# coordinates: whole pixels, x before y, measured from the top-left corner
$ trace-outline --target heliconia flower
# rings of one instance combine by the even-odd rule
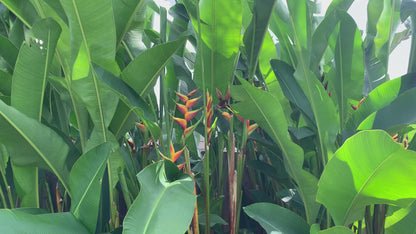
[[[184,115],[188,112],[188,108],[184,105],[176,103],[176,106],[180,112]]]
[[[175,92],[176,94],[183,103],[186,103],[188,100],[188,96],[181,94],[177,92]]]
[[[247,127],[247,136],[248,136],[252,133],[253,133],[256,128],[257,130],[258,125],[256,122],[255,124],[249,125]],[[247,125],[249,123],[248,119],[247,121]]]
[[[190,97],[194,95],[199,89],[197,87],[196,89],[190,92],[189,92],[187,96]]]
[[[225,97],[224,100],[228,103],[230,99],[230,86],[228,86],[227,92]]]
[[[220,100],[222,100],[223,97],[221,92],[217,87],[216,90],[217,98]]]
[[[195,104],[200,98],[201,97],[197,97],[197,98],[190,99],[185,103],[187,104],[185,104],[188,109],[193,107]]]
[[[193,125],[185,129],[183,134],[185,137],[186,138],[193,132],[197,125],[196,123],[195,125]]]
[[[231,120],[231,115],[227,112],[222,112],[222,114],[227,120],[229,123]]]
[[[162,156],[161,157],[170,161],[175,162],[180,156],[184,150],[185,148],[182,149],[176,152],[172,143],[171,141],[170,146],[170,154],[171,158],[165,156],[160,152],[158,153]]]
[[[136,122],[135,125],[143,132],[145,132],[146,129],[144,123],[140,123]]]
[[[128,139],[127,142],[132,150],[133,151],[137,150],[136,149],[132,140],[130,139]]]
[[[207,104],[206,109],[207,117],[206,124],[207,138],[207,142],[210,142],[211,136],[211,132],[212,128],[211,127],[211,123],[213,115],[212,101],[212,97],[209,94],[209,92],[207,92]],[[218,91],[219,92],[217,88],[217,93],[218,95]]]
[[[185,119],[187,122],[194,118],[195,116],[201,109],[197,109],[199,110],[189,111],[184,114],[185,115]]]
[[[183,130],[185,130],[187,126],[187,121],[184,119],[180,118],[172,117],[174,121],[175,121],[180,125]]]
[[[219,103],[217,105],[218,109],[219,107],[220,109],[229,107],[230,93],[230,86],[228,86],[227,92],[224,98],[223,97],[223,96],[220,90],[216,89],[217,97],[219,99]]]
[[[207,124],[206,122],[207,128],[211,126],[212,116],[213,116],[212,103],[212,98],[209,94],[209,92],[207,92],[207,104],[206,108],[207,116]]]

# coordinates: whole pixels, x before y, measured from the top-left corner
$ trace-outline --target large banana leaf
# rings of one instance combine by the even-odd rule
[[[110,152],[110,143],[104,143],[87,152],[78,159],[71,170],[69,184],[72,192],[71,203],[71,212],[80,222],[84,224],[91,233],[95,233],[95,227],[96,229],[101,193],[101,181],[105,170],[106,162]]]
[[[241,86],[232,86],[231,91],[231,95],[235,100],[242,101],[232,106],[243,118],[253,120],[268,133],[271,138],[277,143],[283,154],[286,170],[296,182],[298,186],[300,194],[303,200],[308,222],[313,223],[319,209],[319,205],[315,200],[317,189],[317,180],[313,175],[302,169],[304,159],[302,148],[291,141],[288,131],[287,122],[279,102],[274,96],[250,85],[240,78]]]
[[[180,172],[174,164],[169,161],[160,161],[149,166],[142,170],[137,176],[141,185],[141,190],[138,196],[130,208],[124,220],[123,227],[123,233],[184,233],[187,229],[193,216],[196,198],[193,194],[194,186],[193,180],[188,176]]]
[[[188,37],[182,37],[178,39],[178,40],[159,45],[147,50],[142,53],[131,62],[123,71],[121,76],[124,82],[126,82],[138,94],[143,97],[152,89],[154,85],[159,74],[166,65],[169,60],[180,47],[184,44]]]
[[[0,142],[6,146],[14,163],[19,166],[28,166],[28,165],[41,167],[52,171],[57,176],[64,186],[66,190],[70,192],[68,184],[69,176],[69,171],[65,162],[69,148],[59,135],[49,128],[38,122],[38,121],[28,117],[12,107],[8,106],[1,101],[0,102],[0,127],[3,131],[0,131]]]
[[[64,213],[44,214],[40,214],[36,215],[30,214],[17,210],[12,210],[4,209],[0,211],[0,232],[3,233],[34,233],[32,234],[54,233],[71,234],[76,233],[81,234],[86,233],[84,234],[90,233],[81,223],[77,221],[75,217],[69,212]]]
[[[242,7],[241,0],[218,1],[216,0],[201,0],[197,6],[191,1],[183,1],[191,18],[192,23],[198,34],[200,33],[202,41],[198,41],[198,46],[195,64],[194,80],[200,89],[207,88],[211,93],[215,92],[214,88],[218,88],[224,94],[228,86],[231,81],[240,45],[242,18]],[[200,21],[198,21],[196,10],[199,6],[199,11]]]
[[[334,94],[336,95],[338,102],[340,129],[343,130],[347,120],[353,110],[350,105],[350,100],[359,100],[362,98],[362,94],[364,75],[364,56],[363,54],[361,34],[354,21],[347,13],[339,12],[340,23],[340,27],[335,48],[335,63],[336,75],[334,80]]]
[[[21,46],[13,74],[13,79],[11,93],[11,105],[24,114],[40,122],[42,113],[44,95],[47,79],[58,39],[60,34],[60,28],[58,24],[51,19],[45,19],[36,22],[33,26],[31,32],[31,45],[25,43]],[[15,183],[19,194],[22,199],[22,207],[38,207],[38,172],[36,167],[22,167],[12,164]],[[16,157],[12,154],[12,158]]]
[[[91,0],[87,1],[81,0],[60,0],[61,4],[65,11],[68,18],[71,35],[71,56],[72,64],[79,55],[79,51],[85,49],[86,55],[90,64],[93,62],[103,67],[116,75],[119,75],[119,69],[115,62],[116,32],[114,22],[114,17],[112,9],[112,5],[110,0]]]
[[[276,1],[272,0],[268,0],[266,1],[255,1],[253,9],[253,16],[252,20],[245,33],[243,39],[246,50],[247,57],[248,61],[249,79],[252,80],[254,76],[257,67],[259,56],[265,35],[267,33],[268,27],[274,7]]]
[[[31,31],[31,44],[25,43],[22,46],[20,50],[13,74],[12,93],[12,97],[11,102],[12,106],[26,114],[26,115],[39,121],[41,120],[44,93],[50,68],[54,55],[57,42],[61,31],[59,26],[56,22],[49,18],[38,21],[33,27]]]
[[[414,178],[416,175],[416,168],[413,166],[416,162],[416,152],[404,149],[403,146],[397,143],[386,133],[380,130],[373,130],[371,131],[362,131],[348,139],[338,150],[325,168],[319,182],[319,188],[317,196],[317,200],[326,206],[332,217],[336,225],[348,225],[363,218],[365,206],[375,204],[393,204],[406,207],[416,198],[416,182]]]
[[[243,208],[247,215],[255,220],[265,229],[267,233],[273,233],[298,234],[309,234],[309,225],[301,217],[289,210],[278,205],[270,203],[256,203]]]

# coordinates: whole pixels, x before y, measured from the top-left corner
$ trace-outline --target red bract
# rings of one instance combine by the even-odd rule
[[[176,152],[172,143],[171,141],[170,146],[170,156],[171,156],[170,158],[165,156],[160,152],[158,153],[162,156],[161,157],[170,161],[175,162],[180,156],[184,150],[184,148]]]

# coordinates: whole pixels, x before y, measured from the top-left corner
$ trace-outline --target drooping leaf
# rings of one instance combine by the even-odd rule
[[[101,182],[104,172],[108,156],[110,152],[110,143],[105,143],[98,146],[87,152],[79,158],[72,168],[70,175],[69,184],[72,192],[71,203],[71,212],[80,222],[84,224],[91,233],[95,233],[95,228],[96,228],[99,209],[99,205],[101,193]]]
[[[241,102],[231,106],[244,118],[253,120],[277,143],[283,154],[286,170],[297,183],[300,193],[305,205],[308,222],[314,222],[316,216],[320,206],[315,202],[315,197],[317,189],[317,180],[313,175],[302,169],[304,159],[302,148],[291,141],[288,131],[288,127],[284,115],[283,111],[278,100],[270,94],[257,88],[251,86],[245,81],[240,78],[241,86],[232,86],[231,91],[231,97]]]
[[[3,131],[0,131],[0,142],[6,146],[14,163],[19,166],[38,166],[52,171],[59,179],[67,190],[70,191],[68,186],[69,172],[66,164],[65,163],[69,148],[59,135],[49,128],[35,120],[26,116],[12,107],[8,106],[1,101],[0,102],[0,127]]]
[[[416,183],[413,179],[416,174],[416,170],[413,166],[416,161],[416,152],[407,150],[397,143],[386,133],[380,130],[374,130],[370,131],[362,131],[348,139],[345,142],[337,151],[334,156],[328,163],[323,172],[320,180],[317,200],[327,208],[333,218],[336,225],[347,225],[363,217],[365,206],[373,204],[393,204],[401,206],[408,206],[416,197]]]
[[[178,39],[178,40],[159,45],[147,50],[142,53],[131,62],[123,71],[121,76],[124,82],[125,82],[138,94],[143,97],[152,89],[154,85],[159,74],[166,65],[168,61],[173,55],[183,44],[187,39],[187,37],[182,37]]]
[[[301,217],[289,210],[275,204],[269,203],[256,203],[243,208],[247,215],[255,220],[265,229],[267,233],[275,233],[300,234],[304,233],[305,234],[309,233],[309,226]]]
[[[4,209],[0,211],[0,233],[35,233],[39,234],[46,233],[57,233],[68,234],[79,233],[79,234],[86,233],[84,234],[90,233],[81,223],[77,221],[75,217],[69,212],[62,213],[44,214],[40,214],[36,215],[30,214],[17,210],[12,210]]]
[[[187,229],[191,221],[194,210],[196,198],[193,194],[194,186],[193,180],[188,176],[181,173],[174,164],[166,160],[152,164],[141,171],[137,176],[140,182],[142,188],[138,196],[130,208],[124,220],[123,227],[123,233],[184,233]]]

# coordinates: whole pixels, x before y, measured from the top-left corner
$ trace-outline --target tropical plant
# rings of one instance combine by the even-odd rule
[[[415,233],[416,167],[415,109],[410,107],[416,98],[414,25],[416,2],[409,0],[369,0],[368,5],[368,20],[364,39],[354,20],[347,12],[353,0],[334,0],[323,15],[316,1],[306,0],[179,0],[168,10],[148,0],[1,0],[0,9],[0,174],[0,231],[7,233],[103,233],[237,233],[241,232],[324,233]],[[389,56],[393,49],[410,35],[412,41],[408,73],[393,80],[388,74]],[[406,22],[406,31],[396,32],[400,21]]]

